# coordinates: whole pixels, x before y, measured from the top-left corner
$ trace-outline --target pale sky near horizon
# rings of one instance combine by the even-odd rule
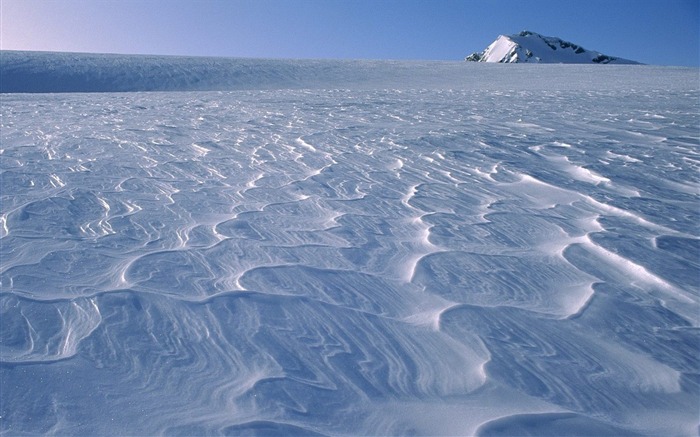
[[[274,58],[405,59],[460,60],[472,52],[482,50],[500,34],[512,34],[526,29],[549,36],[556,36],[589,49],[650,64],[700,66],[700,3],[696,0],[230,0],[0,0],[0,47],[4,50],[29,50]]]

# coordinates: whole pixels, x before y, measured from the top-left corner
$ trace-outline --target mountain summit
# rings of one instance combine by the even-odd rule
[[[605,55],[595,51],[587,50],[580,46],[555,37],[547,37],[531,31],[523,31],[518,34],[510,35],[501,35],[482,52],[476,52],[466,57],[465,61],[484,62],[513,63],[569,63],[586,64],[590,63],[605,64],[640,64],[636,61]]]

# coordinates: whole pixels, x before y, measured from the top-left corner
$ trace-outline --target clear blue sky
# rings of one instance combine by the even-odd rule
[[[500,34],[516,33],[525,29],[571,41],[589,49],[646,63],[666,65],[700,65],[700,2],[696,0],[278,0],[0,0],[0,45],[1,49],[93,52],[283,58],[416,59],[460,60],[470,53],[482,50]]]

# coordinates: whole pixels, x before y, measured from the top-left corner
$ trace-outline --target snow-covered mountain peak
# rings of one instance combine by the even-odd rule
[[[585,49],[580,46],[556,37],[543,36],[537,33],[525,30],[517,34],[509,35],[501,35],[483,51],[473,53],[466,58],[467,61],[482,62],[515,63],[578,63],[617,64],[639,64],[635,61],[606,55],[599,52]]]

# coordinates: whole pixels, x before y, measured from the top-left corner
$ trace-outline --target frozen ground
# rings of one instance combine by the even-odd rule
[[[353,87],[201,92],[2,95],[0,250],[0,432],[4,435],[200,435],[204,434],[353,435],[697,435],[699,422],[700,174],[698,70],[653,67],[457,66],[468,78],[430,80],[429,63],[401,64],[406,71],[423,66],[409,85],[387,75]],[[360,83],[347,63],[344,83]]]

